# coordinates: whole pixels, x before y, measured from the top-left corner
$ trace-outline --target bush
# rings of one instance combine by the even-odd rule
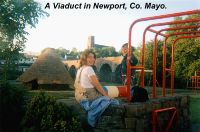
[[[23,106],[25,105],[25,98],[26,92],[23,88],[17,87],[8,83],[1,83],[0,86],[0,123],[0,131],[6,132],[10,132],[13,131],[17,132],[21,131],[21,128],[20,123],[22,119],[24,112]]]
[[[23,131],[26,132],[32,131],[37,132],[41,131],[56,132],[65,132],[70,131],[68,132],[76,131],[80,131],[80,123],[78,120],[78,119],[71,109],[69,107],[62,103],[56,103],[56,102],[55,98],[52,97],[47,95],[43,92],[40,92],[40,93],[32,98],[31,102],[27,105],[27,109],[24,117],[22,123],[23,127]]]

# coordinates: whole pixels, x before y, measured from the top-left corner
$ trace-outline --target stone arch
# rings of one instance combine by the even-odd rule
[[[69,73],[73,79],[75,79],[77,70],[76,69],[76,68],[73,64],[69,69]]]
[[[113,80],[112,75],[112,69],[110,65],[106,63],[105,63],[101,65],[98,76],[99,76],[99,80],[102,82],[108,82]]]
[[[101,61],[96,64],[98,72],[99,70],[99,73],[103,65],[105,65],[105,64],[109,66],[110,67],[112,72],[113,72],[113,69],[112,62],[107,61],[103,60],[104,61]]]

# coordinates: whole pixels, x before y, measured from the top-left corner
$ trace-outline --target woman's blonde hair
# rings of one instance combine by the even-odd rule
[[[96,59],[96,54],[91,50],[87,49],[85,50],[84,50],[80,57],[80,61],[79,66],[80,67],[87,64],[87,58],[91,52],[93,54],[95,59]]]

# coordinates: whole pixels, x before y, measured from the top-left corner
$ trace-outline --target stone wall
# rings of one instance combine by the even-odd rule
[[[142,103],[122,103],[122,105],[118,106],[109,106],[98,121],[98,122],[95,128],[93,128],[93,131],[98,132],[148,132],[152,132],[151,114],[153,110],[167,108],[172,107],[176,107],[178,115],[179,120],[178,121],[178,126],[181,132],[189,132],[190,130],[190,119],[189,96],[185,95],[177,95],[175,96],[165,97],[157,99],[150,99],[149,101]],[[158,119],[162,129],[165,131],[163,128],[165,128],[169,118],[170,115],[171,117],[171,113],[167,112],[165,112],[160,114]],[[83,118],[86,118],[86,113],[82,111],[81,113],[80,108],[76,108],[81,114]],[[176,126],[174,121],[172,126]]]

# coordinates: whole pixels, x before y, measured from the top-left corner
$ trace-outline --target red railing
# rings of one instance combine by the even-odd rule
[[[198,91],[196,90],[200,88],[200,84],[199,79],[200,81],[200,76],[194,75],[196,76],[192,76],[192,89],[196,91]]]
[[[169,132],[169,131],[172,127],[174,123],[172,122],[175,122],[176,128],[177,129],[172,131],[178,131],[179,129],[178,120],[178,116],[177,111],[175,107],[170,107],[172,108],[168,108],[160,109],[152,111],[152,118],[151,116],[152,120],[151,118],[152,128],[152,132],[156,132],[158,128],[158,132],[162,132],[163,130],[163,129],[160,125],[158,118],[159,117],[159,113],[168,112],[172,113],[171,114],[171,118],[167,121],[169,121],[167,124],[166,129],[163,131],[168,132]]]
[[[200,86],[200,74],[199,76],[200,70],[196,70],[195,73],[194,77],[193,75],[192,78],[192,88],[197,91],[198,88],[199,90]]]

